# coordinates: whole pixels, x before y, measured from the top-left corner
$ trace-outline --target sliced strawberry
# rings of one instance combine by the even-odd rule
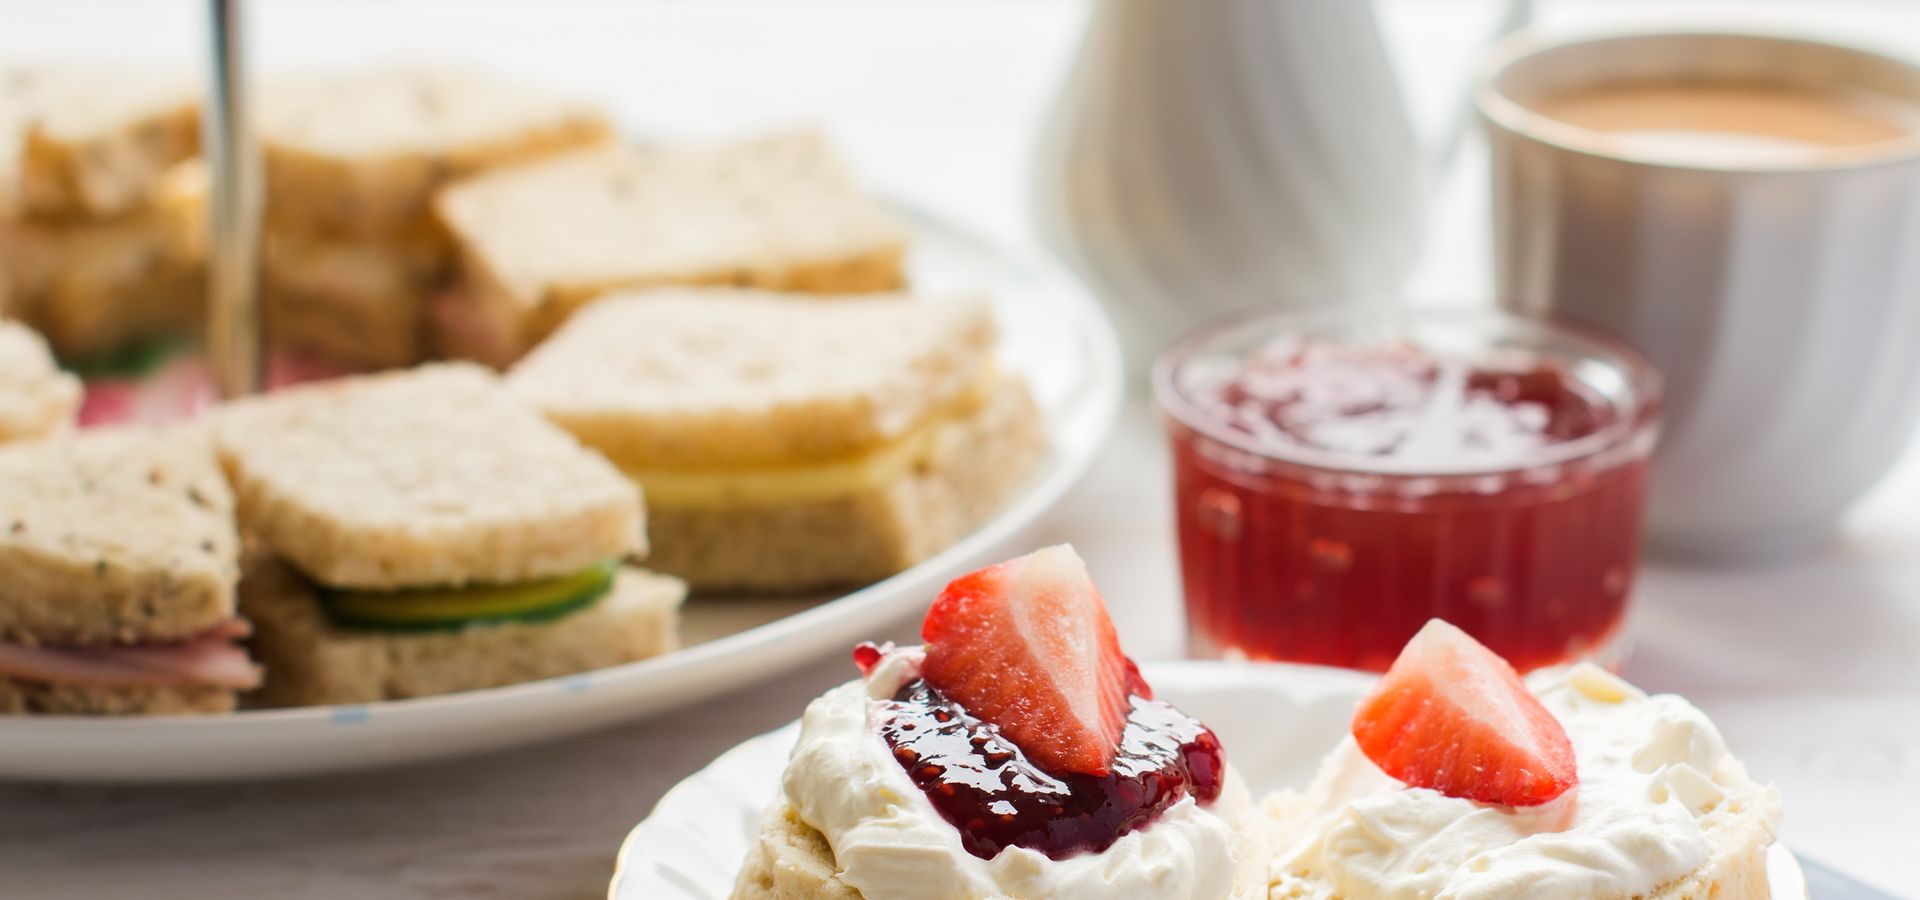
[[[871,675],[874,669],[884,657],[894,649],[892,642],[887,642],[884,646],[870,641],[865,641],[856,645],[852,652],[853,661],[863,677]]]
[[[1387,774],[1411,786],[1433,789],[1449,796],[1508,806],[1531,806],[1551,801],[1578,783],[1574,751],[1563,727],[1525,686],[1511,665],[1452,624],[1437,619],[1429,621],[1411,640],[1369,696],[1358,705],[1351,729],[1361,751]]]
[[[1058,545],[965,575],[949,584],[933,604],[921,630],[927,650],[921,673],[927,682],[979,718],[996,726],[1037,765],[1054,774],[1107,775],[1116,754],[1129,711],[1130,664],[1120,651],[1116,632],[1084,563],[1069,545]]]

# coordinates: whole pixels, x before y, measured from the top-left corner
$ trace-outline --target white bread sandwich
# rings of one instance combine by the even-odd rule
[[[990,516],[1026,478],[1046,446],[1042,418],[1023,381],[999,369],[993,356],[996,331],[988,304],[979,298],[918,298],[895,294],[817,297],[719,289],[671,289],[610,297],[590,306],[508,373],[509,389],[617,465],[647,491],[654,566],[705,590],[792,590],[872,581],[902,570],[951,544]]]
[[[234,709],[237,691],[255,687],[261,675],[237,642],[248,630],[235,614],[238,545],[231,494],[204,436],[188,431],[100,430],[0,448],[0,712],[64,714],[215,713]]]
[[[615,290],[676,285],[717,285],[827,294],[898,290],[905,282],[902,261],[907,235],[880,204],[859,187],[827,145],[815,134],[804,132],[771,136],[717,147],[642,149],[615,146],[493,172],[450,187],[435,202],[440,217],[460,246],[461,280],[456,298],[434,312],[441,352],[499,366],[512,362],[590,300]]]
[[[226,406],[213,420],[217,446],[235,490],[242,529],[272,558],[250,559],[241,587],[241,607],[257,627],[256,649],[272,675],[258,701],[272,706],[378,701],[490,687],[629,662],[673,648],[683,583],[624,565],[644,549],[641,495],[611,465],[505,394],[492,374],[471,365],[436,365],[291,388]]]
[[[35,332],[16,322],[0,320],[0,443],[41,438],[66,431],[73,425],[82,397],[82,388],[78,379],[57,367],[44,341]]]
[[[375,237],[317,236],[287,231],[269,234],[263,266],[263,295],[270,335],[274,343],[351,368],[369,369],[407,366],[421,360],[426,353],[425,316],[429,301],[443,286],[451,258],[443,234],[424,226],[405,233]]]
[[[428,350],[424,326],[429,301],[443,289],[454,262],[451,241],[432,215],[430,198],[449,182],[490,169],[607,141],[612,133],[602,114],[584,104],[462,70],[388,68],[345,74],[293,76],[267,84],[260,110],[267,171],[268,230],[263,280],[269,338],[275,343],[354,368],[400,367],[420,361]]]
[[[384,68],[350,73],[312,73],[287,76],[265,84],[259,104],[260,130],[266,169],[269,223],[311,233],[378,235],[413,229],[429,217],[433,193],[452,181],[486,169],[608,140],[612,129],[599,111],[587,105],[461,69]]]
[[[141,208],[151,190],[170,168],[196,155],[199,147],[199,107],[194,81],[187,75],[109,67],[41,67],[0,70],[0,215],[71,219],[115,217]]]
[[[1272,900],[1374,900],[1440,897],[1658,898],[1662,900],[1764,900],[1771,894],[1765,863],[1780,811],[1777,791],[1752,780],[1704,713],[1676,695],[1648,695],[1590,663],[1536,674],[1524,683],[1511,666],[1451,624],[1435,619],[1416,635],[1355,714],[1351,733],[1331,752],[1304,793],[1282,792],[1265,800],[1275,848],[1268,875]]]
[[[109,220],[39,219],[0,220],[0,274],[10,313],[41,332],[61,360],[91,364],[149,339],[190,332],[197,328],[204,302],[204,231],[205,171],[195,160],[174,167],[156,180],[139,209]]]

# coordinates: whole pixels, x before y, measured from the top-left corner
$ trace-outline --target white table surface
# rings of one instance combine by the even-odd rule
[[[466,60],[602,98],[638,131],[713,136],[795,121],[822,121],[870,180],[1009,241],[1028,241],[1024,172],[1030,137],[1072,49],[1085,6],[1072,0],[790,0],[786,2],[546,3],[541,18],[525,3],[270,0],[256,5],[262,68],[415,58]],[[620,839],[671,784],[735,742],[794,717],[806,699],[853,671],[838,655],[768,685],[695,710],[580,739],[500,755],[370,774],[240,786],[142,788],[0,785],[0,897],[587,897],[601,895]],[[1649,689],[1681,691],[1709,712],[1758,776],[1778,782],[1787,799],[1786,839],[1806,853],[1905,896],[1920,890],[1920,474],[1919,454],[1852,514],[1834,544],[1811,559],[1734,572],[1651,564],[1641,582],[1630,676]],[[1050,518],[1042,539],[1074,541],[1099,577],[1130,651],[1143,659],[1178,656],[1180,625],[1164,451],[1137,395],[1104,461]],[[186,1],[15,3],[4,6],[0,61],[65,57],[191,61],[198,46],[197,4]],[[1830,33],[1920,56],[1920,3],[1686,3],[1610,0],[1544,4],[1550,28],[1604,21],[1732,21]],[[1462,71],[1484,3],[1390,0],[1389,36],[1415,78],[1414,99],[1436,121]],[[1438,236],[1416,281],[1422,291],[1485,292],[1483,180],[1471,151],[1435,207]]]

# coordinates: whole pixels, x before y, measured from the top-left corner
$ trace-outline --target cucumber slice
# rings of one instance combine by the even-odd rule
[[[350,627],[404,631],[452,630],[478,623],[515,622],[536,622],[554,619],[590,605],[610,590],[618,569],[618,561],[608,561],[576,574],[537,581],[498,585],[480,585],[392,591],[362,591],[321,588],[321,605],[336,624]]]

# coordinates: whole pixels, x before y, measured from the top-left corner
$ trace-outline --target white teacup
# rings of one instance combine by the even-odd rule
[[[1920,416],[1920,67],[1864,51],[1812,41],[1749,34],[1663,33],[1609,36],[1550,45],[1523,34],[1495,49],[1477,99],[1492,145],[1497,284],[1509,308],[1585,320],[1625,337],[1653,359],[1668,385],[1663,444],[1654,469],[1648,527],[1658,547],[1690,555],[1749,556],[1786,552],[1815,544],[1900,455]],[[1867,119],[1894,127],[1884,136]]]

